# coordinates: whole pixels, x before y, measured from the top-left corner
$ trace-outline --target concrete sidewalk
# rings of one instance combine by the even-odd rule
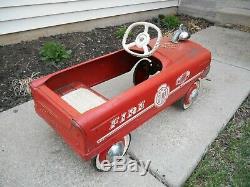
[[[223,24],[237,24],[241,25],[250,26],[250,1],[248,0],[219,0],[221,1],[215,0],[182,0],[179,7],[178,8],[178,14],[183,14],[192,16],[197,17],[204,18],[213,22]]]
[[[91,166],[89,162],[83,161],[71,151],[46,123],[35,115],[32,101],[16,107],[0,114],[0,186],[114,186],[162,186],[165,184],[172,186],[179,186],[184,183],[198,163],[201,157],[205,152],[208,145],[212,142],[219,132],[227,123],[246,96],[250,93],[250,67],[249,56],[250,43],[245,42],[250,39],[250,34],[217,27],[211,27],[194,35],[193,39],[197,41],[211,50],[213,54],[212,68],[207,80],[202,81],[201,91],[197,101],[189,110],[183,111],[176,106],[174,106],[162,112],[133,132],[130,153],[135,159],[146,160],[151,160],[150,173],[143,177],[136,173],[98,173]],[[122,91],[126,86],[131,87],[131,75],[128,74],[123,76],[124,80],[122,85],[116,79],[98,86],[94,88],[106,96],[111,97]],[[117,90],[111,90],[114,86]],[[158,178],[157,181],[152,175]]]
[[[24,186],[22,187],[33,186],[98,186],[134,186],[161,186],[163,185],[152,176],[148,174],[145,176],[140,176],[139,173],[125,172],[127,173],[120,172],[116,173],[112,172],[97,172],[90,163],[83,160],[72,152],[72,151],[54,131],[41,119],[34,112],[33,101],[30,101],[0,114],[0,186],[5,187]]]

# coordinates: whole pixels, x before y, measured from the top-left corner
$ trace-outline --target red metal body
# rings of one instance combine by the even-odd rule
[[[89,110],[81,114],[63,100],[60,96],[77,88],[82,87],[92,90],[95,94],[100,95],[91,89],[91,87],[130,71],[139,59],[122,50],[97,58],[51,74],[33,81],[30,86],[34,100],[36,112],[52,126],[56,131],[72,148],[76,152],[85,159],[90,159],[105,150],[159,112],[183,97],[189,90],[196,81],[204,77],[210,65],[211,59],[211,55],[209,51],[201,46],[189,40],[181,42],[177,44],[172,44],[166,36],[161,42],[161,46],[150,58],[153,62],[161,65],[161,71],[147,80],[146,80],[109,100],[105,98],[106,102],[99,106]],[[84,97],[81,102],[86,102]]]

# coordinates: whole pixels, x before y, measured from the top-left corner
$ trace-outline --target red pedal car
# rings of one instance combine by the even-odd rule
[[[94,164],[97,169],[102,170],[101,161],[106,160],[113,161],[114,156],[123,156],[126,152],[130,143],[130,132],[161,111],[175,102],[181,99],[183,108],[186,109],[191,105],[197,96],[200,85],[200,80],[208,74],[211,60],[211,52],[199,45],[189,40],[189,35],[182,26],[174,34],[173,38],[163,37],[159,28],[151,23],[143,22],[140,22],[130,25],[125,34],[122,43],[124,50],[117,51],[51,74],[33,81],[30,85],[35,105],[36,112],[49,124],[53,127],[60,136],[69,144],[72,149],[85,159],[93,159]],[[134,68],[133,79],[135,86],[114,97],[109,99],[93,90],[92,87],[106,81],[131,71]],[[144,26],[144,31],[138,34],[134,42],[127,44],[128,35],[131,30],[140,25]],[[150,40],[150,36],[147,32],[150,27],[157,31],[157,38]]]

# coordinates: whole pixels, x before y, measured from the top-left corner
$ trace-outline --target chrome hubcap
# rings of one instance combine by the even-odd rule
[[[191,93],[189,97],[189,101],[192,102],[196,100],[198,96],[198,89],[194,89]]]
[[[106,155],[106,158],[112,165],[116,156],[124,156],[126,152],[128,149],[131,139],[130,140],[130,135],[126,135],[123,140],[124,141],[120,141],[115,144],[111,146]],[[101,160],[100,159],[100,154],[98,154],[95,160],[95,164],[98,169],[101,170],[105,171],[101,163],[103,161]]]
[[[115,144],[109,149],[108,153],[107,158],[111,163],[114,161],[114,157],[117,156],[123,156],[125,146],[124,145],[122,142],[119,142]]]

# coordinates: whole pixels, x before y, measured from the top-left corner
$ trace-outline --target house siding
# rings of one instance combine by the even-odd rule
[[[58,0],[38,0],[34,1],[28,0],[0,0],[0,35],[8,34],[17,32],[30,30],[54,26],[96,19],[138,12],[150,10],[153,10],[170,7],[174,7],[178,5],[178,0],[132,0],[134,1],[126,0]]]

